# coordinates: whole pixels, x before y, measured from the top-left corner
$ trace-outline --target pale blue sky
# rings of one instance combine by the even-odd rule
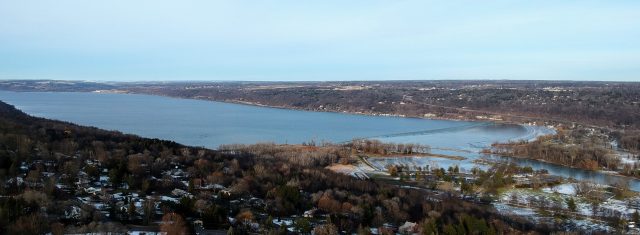
[[[570,1],[476,1],[430,1],[426,0],[346,1],[255,0],[213,1],[112,0],[104,1],[70,0],[35,1],[29,0],[0,0],[0,79],[55,79],[129,81],[152,80],[312,80],[479,79],[526,79],[640,81],[640,1]]]

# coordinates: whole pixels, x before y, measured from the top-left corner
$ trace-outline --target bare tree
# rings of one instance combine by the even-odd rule
[[[317,235],[334,235],[338,234],[338,230],[336,226],[332,224],[326,224],[322,225],[319,225],[314,228],[313,232]]]
[[[183,218],[179,214],[173,213],[169,213],[164,215],[162,219],[162,223],[160,227],[161,231],[167,233],[167,235],[182,235],[187,234],[187,230],[185,222]]]

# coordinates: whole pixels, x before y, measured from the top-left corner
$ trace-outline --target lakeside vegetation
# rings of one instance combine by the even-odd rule
[[[351,149],[345,146],[295,146],[267,144],[227,146],[218,151],[184,146],[168,141],[149,139],[61,122],[31,117],[4,103],[0,103],[0,177],[5,184],[0,189],[3,196],[0,200],[0,228],[3,233],[21,234],[107,232],[122,232],[134,229],[160,230],[178,234],[203,229],[220,229],[238,234],[254,232],[273,234],[292,232],[300,233],[333,234],[337,231],[359,232],[365,235],[372,227],[383,233],[396,230],[408,221],[416,224],[405,229],[421,232],[438,231],[442,233],[464,234],[478,230],[480,234],[517,233],[523,229],[547,231],[527,222],[502,217],[489,207],[464,201],[452,196],[429,194],[417,189],[403,188],[379,181],[358,179],[323,169],[330,164],[349,161]],[[279,219],[293,223],[278,223]]]
[[[623,157],[619,151],[616,151],[611,142],[612,137],[610,133],[604,132],[596,129],[574,128],[572,129],[558,129],[557,134],[540,137],[533,141],[518,141],[506,143],[496,143],[492,144],[490,149],[483,150],[484,152],[513,157],[521,157],[543,161],[565,166],[589,170],[600,170],[617,172],[623,175],[636,177],[640,177],[640,172],[638,168],[640,164],[638,155],[633,153],[627,153],[627,156]]]

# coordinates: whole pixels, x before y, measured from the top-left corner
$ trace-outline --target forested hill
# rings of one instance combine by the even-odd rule
[[[339,231],[360,232],[373,228],[391,232],[407,222],[417,223],[408,230],[428,234],[446,231],[461,234],[521,233],[525,230],[549,231],[547,225],[533,225],[522,219],[499,216],[491,206],[462,201],[455,195],[434,193],[427,190],[405,188],[369,179],[359,179],[325,169],[328,165],[352,161],[348,146],[327,146],[323,147],[264,144],[227,146],[218,151],[183,146],[174,142],[145,138],[29,116],[9,105],[0,102],[0,181],[0,234],[41,234],[50,232],[54,234],[102,232],[126,233],[134,228],[138,231],[165,231],[169,234],[192,233],[203,230],[231,231],[235,234],[259,233],[266,234],[286,234],[287,228],[300,233],[335,234]],[[278,224],[274,218],[289,219],[293,224]],[[202,221],[202,226],[193,224],[195,220]],[[303,218],[305,212],[312,214]]]

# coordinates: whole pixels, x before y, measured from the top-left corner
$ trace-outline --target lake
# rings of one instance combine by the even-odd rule
[[[297,144],[313,140],[317,143],[324,141],[337,143],[359,138],[371,138],[400,143],[419,143],[434,147],[431,152],[468,157],[463,161],[432,158],[428,161],[438,161],[439,166],[444,167],[454,164],[467,169],[475,165],[472,160],[480,157],[479,150],[495,142],[503,142],[511,140],[531,140],[540,135],[554,133],[552,129],[544,127],[484,122],[457,121],[394,117],[371,116],[337,113],[301,111],[197,100],[172,98],[159,96],[131,94],[116,94],[73,92],[20,92],[0,91],[0,99],[31,115],[70,122],[147,137],[172,140],[187,145],[215,148],[222,144],[268,142]],[[619,181],[621,177],[607,175],[599,172],[586,171],[564,167],[536,161],[512,159],[522,165],[529,165],[536,169],[547,169],[552,174],[609,184]],[[632,180],[631,185],[634,190],[640,190],[640,181]]]
[[[438,147],[468,149],[475,145],[485,145],[497,141],[505,141],[513,139],[530,139],[548,129],[541,127],[471,122],[357,115],[338,113],[301,111],[186,99],[181,99],[148,95],[125,94],[52,92],[30,93],[0,91],[0,99],[31,115],[70,122],[149,137],[173,140],[183,144],[216,148],[221,144],[269,142],[297,144],[312,140],[317,141],[343,142],[358,138],[369,138],[392,139],[401,142],[416,142]]]

